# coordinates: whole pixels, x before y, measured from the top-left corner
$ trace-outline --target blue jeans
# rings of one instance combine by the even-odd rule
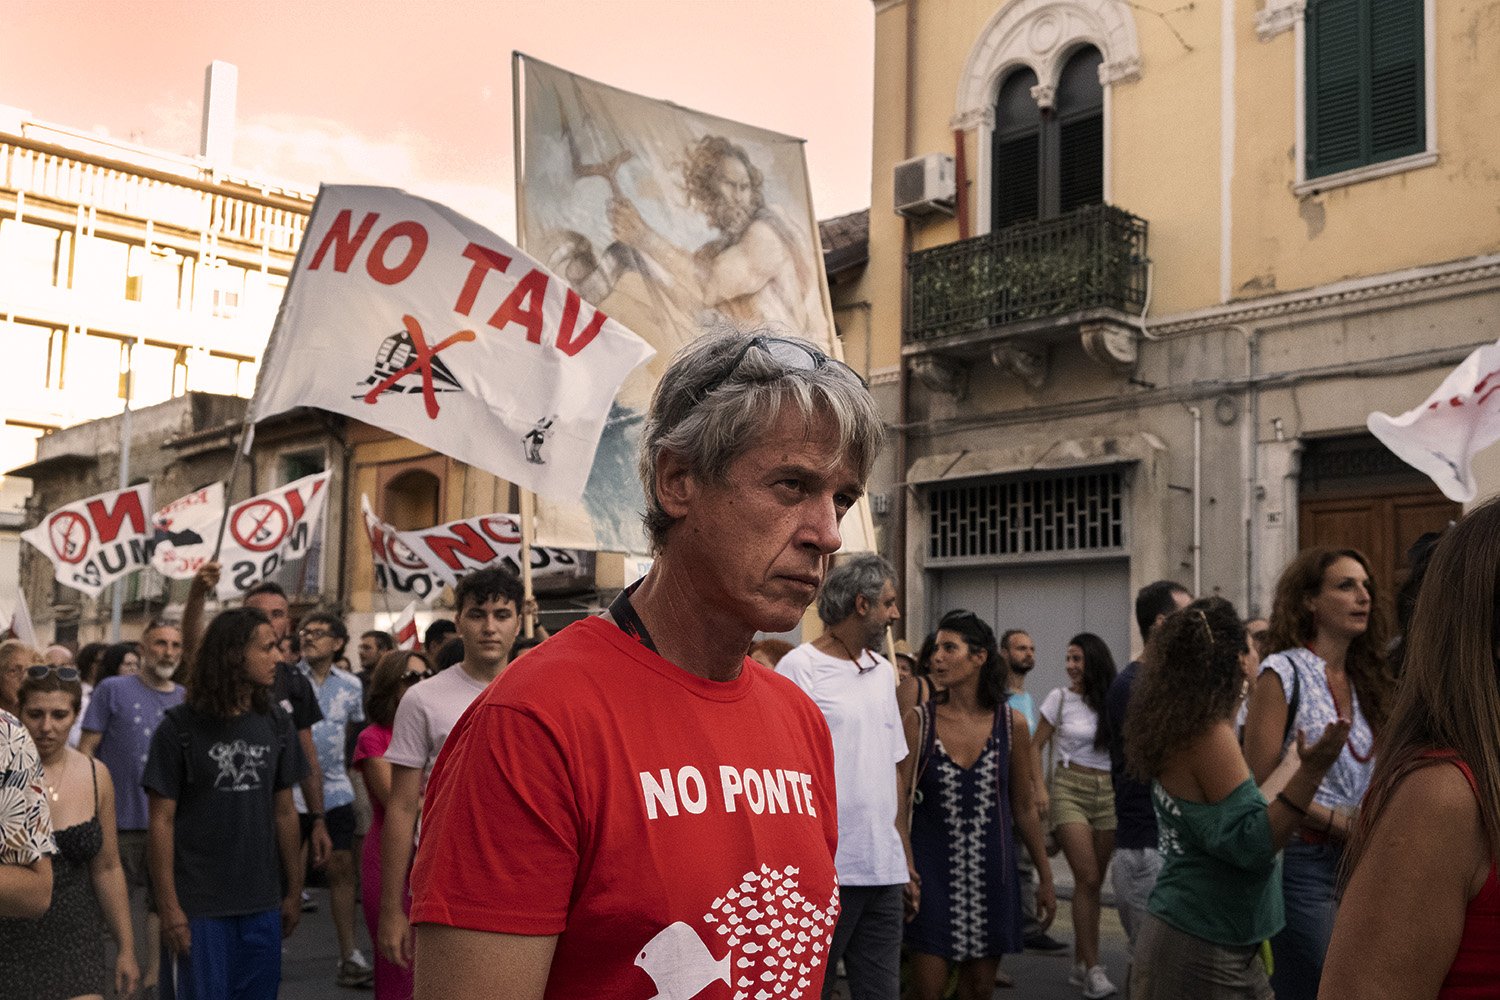
[[[190,919],[191,948],[187,956],[175,956],[163,942],[159,997],[164,1000],[275,1000],[279,991],[282,955],[281,915],[278,908],[259,913],[221,918],[206,917]]]
[[[1283,850],[1283,889],[1286,924],[1283,930],[1271,939],[1275,970],[1270,983],[1278,1000],[1316,1000],[1325,956],[1332,932],[1336,908],[1335,889],[1342,848],[1329,844],[1310,844],[1294,837]]]

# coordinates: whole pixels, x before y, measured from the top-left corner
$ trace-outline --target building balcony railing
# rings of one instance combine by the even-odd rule
[[[990,335],[1008,326],[1093,311],[1112,311],[1121,315],[1141,312],[1146,302],[1147,258],[1147,222],[1113,206],[1101,204],[1083,207],[1058,218],[1023,222],[982,236],[913,253],[908,261],[909,293],[905,322],[906,343],[916,345],[967,334]]]
[[[146,168],[91,159],[41,145],[33,147],[20,142],[0,141],[0,188],[38,197],[195,231],[289,255],[295,253],[308,220],[312,202],[288,196],[270,197],[193,177],[179,177]]]

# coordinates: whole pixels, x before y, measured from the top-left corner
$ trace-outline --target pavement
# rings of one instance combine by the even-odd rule
[[[355,1000],[372,995],[370,991],[335,987],[334,980],[339,951],[328,910],[328,890],[315,888],[310,891],[320,907],[316,913],[305,913],[298,928],[284,947],[282,1000]],[[1070,951],[1052,954],[1030,953],[1005,957],[1001,969],[1015,980],[1016,988],[995,990],[994,1000],[1078,1000],[1080,989],[1066,982],[1072,964]],[[1109,881],[1106,877],[1101,924],[1101,959],[1111,980],[1123,990],[1126,960],[1126,939],[1113,904]],[[1072,942],[1071,908],[1072,878],[1061,856],[1053,859],[1060,900],[1058,916],[1049,933],[1059,940]],[[364,925],[362,911],[357,914],[356,933],[359,948],[371,961],[373,953]],[[835,996],[847,997],[840,982]]]

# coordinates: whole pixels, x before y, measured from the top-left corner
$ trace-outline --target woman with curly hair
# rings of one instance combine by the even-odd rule
[[[1084,632],[1071,638],[1064,657],[1070,685],[1052,690],[1042,702],[1035,740],[1038,751],[1052,740],[1051,755],[1054,759],[1050,808],[1052,824],[1075,880],[1071,906],[1075,937],[1073,970],[1068,982],[1081,987],[1085,998],[1102,998],[1117,992],[1099,961],[1100,895],[1104,873],[1112,853],[1116,823],[1111,775],[1109,718],[1105,710],[1106,697],[1117,671],[1110,650],[1099,636]]]
[[[1023,948],[1021,890],[1012,829],[1013,818],[1041,879],[1036,894],[1038,916],[1046,927],[1056,912],[1055,892],[1038,814],[1032,800],[1030,745],[1025,717],[1005,704],[1005,671],[991,627],[970,611],[951,611],[941,619],[934,642],[932,674],[943,690],[904,716],[908,753],[898,766],[902,804],[900,820],[910,828],[910,868],[918,876],[908,885],[906,942],[912,954],[910,996],[915,1000],[940,1000],[956,965],[959,1000],[980,1000],[993,994],[1001,956]]]
[[[1421,585],[1407,634],[1402,683],[1382,733],[1381,753],[1345,855],[1347,880],[1326,961],[1320,996],[1342,1000],[1500,997],[1500,685],[1500,501],[1492,500],[1468,514],[1438,542]]]
[[[1314,1000],[1335,914],[1335,889],[1342,848],[1373,772],[1376,738],[1386,717],[1393,687],[1385,657],[1388,627],[1376,597],[1368,559],[1353,549],[1311,548],[1303,551],[1284,569],[1275,591],[1265,656],[1251,691],[1244,732],[1245,755],[1257,780],[1262,781],[1286,758],[1298,730],[1315,739],[1328,724],[1341,717],[1352,721],[1347,745],[1329,771],[1284,856],[1285,928],[1272,943],[1276,969],[1271,982],[1280,1000]]]
[[[1136,1000],[1166,1000],[1170,998],[1271,1000],[1273,995],[1260,954],[1261,943],[1278,931],[1284,922],[1278,853],[1302,819],[1324,774],[1334,761],[1349,731],[1346,720],[1327,725],[1317,743],[1308,747],[1299,735],[1291,761],[1259,789],[1240,750],[1234,723],[1254,663],[1244,627],[1231,603],[1217,597],[1201,599],[1168,617],[1153,633],[1124,724],[1128,767],[1142,780],[1151,780],[1164,865],[1149,900],[1147,921],[1138,934],[1129,991]]]
[[[185,703],[168,710],[153,735],[142,784],[149,794],[149,857],[163,945],[161,989],[163,1000],[218,997],[252,1000],[276,997],[281,975],[282,941],[298,923],[303,873],[299,825],[291,790],[305,770],[292,720],[269,698],[277,663],[276,635],[264,613],[244,606],[221,613],[210,624],[196,650]]]

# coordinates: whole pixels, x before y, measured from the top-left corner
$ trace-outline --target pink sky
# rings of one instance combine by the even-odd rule
[[[606,83],[805,139],[816,211],[821,219],[869,206],[874,10],[870,0],[433,0],[340,2],[277,0],[8,0],[0,33],[0,103],[22,108],[38,118],[182,153],[197,153],[204,69],[213,58],[239,66],[237,167],[310,187],[323,180],[391,184],[450,204],[508,236],[514,233],[510,52],[517,50]]]

